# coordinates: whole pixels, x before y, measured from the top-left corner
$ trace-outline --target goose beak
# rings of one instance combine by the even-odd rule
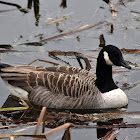
[[[121,66],[125,67],[126,68],[131,69],[131,65],[130,67],[123,59],[121,62]]]

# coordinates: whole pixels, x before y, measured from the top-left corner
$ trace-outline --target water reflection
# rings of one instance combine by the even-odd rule
[[[14,98],[10,96],[12,95],[9,95],[7,99],[1,108],[5,108],[16,107],[21,107],[24,105],[21,105],[18,99],[19,98]],[[8,118],[10,118],[19,119],[20,117],[23,113],[23,111],[22,110],[18,111],[5,111],[0,113],[2,114]]]
[[[36,21],[35,25],[38,26],[39,22],[40,15],[39,14],[39,0],[28,0],[28,4],[27,5],[28,9],[31,9],[33,4],[34,10],[34,14]]]
[[[60,7],[67,8],[67,0],[62,0],[60,6]]]
[[[24,13],[28,13],[28,10],[21,7],[20,5],[13,3],[8,2],[0,1],[0,4],[10,5],[11,6],[16,7],[19,11]]]
[[[99,128],[101,129],[97,128],[97,138],[101,140],[106,139],[110,139],[110,138],[114,140],[117,140],[116,137],[119,132],[119,128],[113,128],[115,129],[111,128]],[[123,122],[123,118],[119,118],[117,119],[113,119],[106,122],[97,122],[97,123],[98,126],[107,125],[105,126],[110,125],[116,125],[124,123]]]
[[[102,0],[108,4],[110,1],[111,0]]]
[[[34,15],[36,20],[35,25],[38,26],[39,22],[40,15],[39,14],[39,0],[28,0],[27,4],[27,8],[22,8],[20,5],[13,3],[8,2],[0,1],[0,5],[1,4],[9,5],[15,7],[21,12],[25,13],[25,14],[29,12],[28,8],[29,9],[33,9],[31,8],[34,7]]]

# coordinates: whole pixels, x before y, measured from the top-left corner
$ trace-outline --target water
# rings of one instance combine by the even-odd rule
[[[61,51],[74,51],[97,57],[99,51],[90,51],[98,48],[99,42],[99,35],[103,33],[107,44],[111,44],[120,47],[118,48],[135,49],[140,49],[140,43],[139,39],[140,33],[140,9],[139,11],[140,4],[140,0],[135,0],[131,2],[127,0],[124,1],[124,4],[118,6],[117,18],[114,18],[111,13],[109,5],[101,0],[76,0],[78,1],[71,0],[67,1],[67,8],[60,7],[61,1],[57,1],[51,0],[47,1],[45,0],[41,0],[38,8],[34,13],[34,6],[31,7],[31,9],[27,9],[28,0],[17,1],[19,0],[12,0],[8,3],[16,4],[22,7],[22,11],[15,6],[0,3],[0,44],[9,44],[13,46],[13,50],[19,51],[17,52],[9,52],[0,54],[1,62],[7,63],[12,65],[23,64],[27,64],[36,59],[41,59],[51,61],[62,65],[66,65],[64,62],[56,60],[48,56],[48,51],[60,50]],[[60,28],[63,32],[62,33],[77,29],[82,26],[95,24],[99,22],[104,20],[108,22],[113,24],[114,30],[113,34],[109,33],[110,27],[107,23],[87,30],[63,37],[59,38],[49,41],[42,46],[35,46],[19,45],[22,43],[37,41],[41,38],[43,39],[51,37],[60,34]],[[122,86],[124,82],[128,83],[131,86],[140,82],[140,71],[130,70],[127,72],[116,74],[114,76],[115,81],[119,81],[119,86],[123,87]],[[140,88],[139,84],[130,89],[125,91],[129,98],[129,103],[127,111],[139,111],[140,104],[133,100],[132,99],[140,100],[139,92]],[[78,130],[72,130],[72,139],[97,139],[97,134],[95,129],[80,129]],[[140,135],[139,136],[140,128],[133,129],[121,129],[121,132],[117,136],[117,140],[122,139],[128,136],[128,139],[139,139]],[[0,96],[0,105],[2,106],[6,99],[9,94],[7,89],[0,79],[0,87],[1,91]],[[128,54],[124,53],[124,58],[134,63],[140,64],[140,55],[135,53]],[[62,56],[61,58],[69,62],[73,66],[79,67],[79,65],[74,57],[66,57],[68,58]],[[53,20],[58,19],[65,16],[69,16],[67,20],[60,21],[57,28],[56,23],[50,25],[46,25]],[[91,58],[90,57],[91,63],[95,67],[97,61]],[[35,65],[44,65],[48,66],[50,64],[45,64],[41,62],[36,62]],[[124,116],[124,120],[127,120],[127,122],[131,122],[131,118]],[[53,138],[60,139],[58,136],[63,134],[62,133],[52,136]],[[117,1],[113,1],[114,8]],[[28,11],[28,13],[24,13],[23,10]],[[77,40],[77,35],[80,39],[80,41]],[[31,132],[35,129],[31,128]],[[94,71],[93,69],[90,71]]]

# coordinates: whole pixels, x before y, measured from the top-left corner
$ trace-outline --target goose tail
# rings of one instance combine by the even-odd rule
[[[11,65],[3,63],[0,63],[0,72],[3,72],[1,70],[2,68],[11,67]]]

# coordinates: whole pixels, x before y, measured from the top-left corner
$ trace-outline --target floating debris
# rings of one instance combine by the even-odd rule
[[[61,21],[65,20],[69,18],[69,16],[64,16],[64,17],[54,20],[48,23],[47,25],[49,25],[60,22]]]
[[[102,33],[99,37],[100,41],[99,47],[103,47],[101,48],[105,47],[106,43],[105,39],[103,34]]]
[[[111,24],[110,34],[111,33],[112,34],[114,30],[113,24]]]
[[[81,68],[83,69],[83,66],[80,59],[83,59],[86,65],[86,69],[85,67],[86,70],[90,70],[91,68],[90,62],[89,61],[87,57],[87,56],[84,55],[80,53],[71,51],[66,52],[62,51],[52,51],[48,52],[50,54],[48,55],[58,60],[60,60],[66,63],[66,64],[70,64],[69,63],[63,60],[56,56],[59,56],[57,55],[70,56],[75,56]]]
[[[55,65],[59,65],[60,64],[49,61],[38,59],[37,59],[33,61],[28,64],[28,65],[32,65],[34,63],[38,61],[51,64],[57,66]]]
[[[41,40],[37,42],[30,42],[19,44],[20,45],[30,45],[37,46],[41,46],[47,43],[47,42],[52,40],[55,39],[66,36],[72,34],[83,31],[84,30],[86,30],[97,26],[101,25],[107,21],[103,21],[96,23],[97,24],[83,26],[75,30],[74,30],[64,33],[51,37],[44,39]]]
[[[120,50],[124,53],[140,53],[140,50],[138,49],[129,49],[121,48]]]

